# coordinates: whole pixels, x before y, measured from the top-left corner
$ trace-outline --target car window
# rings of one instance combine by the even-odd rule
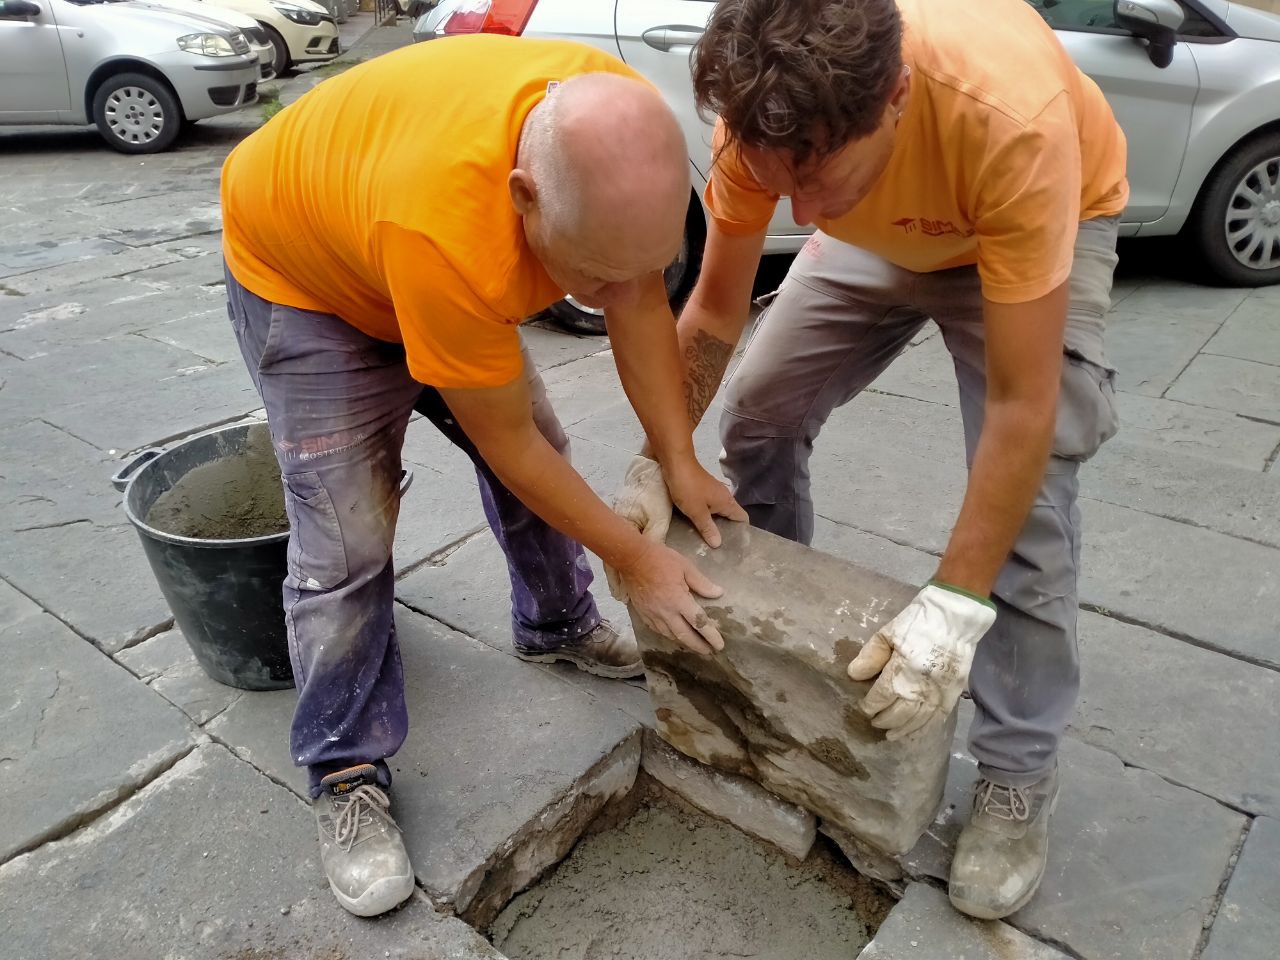
[[[1053,28],[1062,30],[1103,31],[1121,29],[1115,21],[1114,0],[1026,0]],[[1197,10],[1182,4],[1186,18],[1179,32],[1180,37],[1212,37],[1221,35],[1219,30]]]

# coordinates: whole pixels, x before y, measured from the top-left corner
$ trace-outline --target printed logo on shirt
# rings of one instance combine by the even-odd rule
[[[918,231],[929,237],[953,237],[963,239],[971,237],[975,234],[975,230],[971,228],[965,229],[958,228],[950,220],[938,220],[927,218],[905,217],[892,221],[891,225],[902,228],[906,234],[910,235]]]

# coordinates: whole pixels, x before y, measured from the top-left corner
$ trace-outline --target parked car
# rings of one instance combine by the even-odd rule
[[[338,30],[335,17],[322,5],[311,0],[216,0],[219,5],[252,17],[263,27],[274,50],[273,68],[278,76],[297,64],[323,62],[334,59],[339,53]]]
[[[1212,277],[1230,285],[1253,286],[1280,282],[1280,17],[1224,0],[1027,0],[1052,26],[1075,61],[1103,90],[1128,138],[1131,199],[1122,221],[1123,236],[1183,236]],[[713,8],[712,0],[442,0],[415,23],[414,40],[430,40],[462,33],[488,32],[571,39],[594,45],[623,59],[660,87],[678,116],[689,144],[695,186],[681,259],[667,272],[672,300],[683,296],[695,280],[707,221],[699,198],[710,166],[710,130],[695,111],[687,59]],[[796,226],[784,201],[770,225],[766,253],[798,250],[810,228]],[[602,317],[569,302],[559,304],[552,312],[569,326],[603,332]]]
[[[260,68],[247,39],[237,30],[215,20],[129,2],[93,2],[89,0],[0,0],[0,124],[94,124],[109,145],[125,153],[149,153],[167,149],[186,122],[221,114],[255,102]]]
[[[260,70],[260,82],[274,79],[274,49],[263,27],[254,18],[214,3],[207,3],[202,0],[134,0],[150,5],[199,15],[216,20],[240,31],[249,42],[251,50],[258,59]]]

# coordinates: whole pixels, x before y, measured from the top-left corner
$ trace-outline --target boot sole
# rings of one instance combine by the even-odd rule
[[[616,667],[611,667],[573,653],[554,651],[543,653],[522,652],[516,649],[515,653],[518,658],[527,662],[542,663],[566,662],[572,664],[582,671],[599,677],[611,679],[629,679],[644,676],[644,667],[642,662]]]
[[[405,876],[384,878],[374,883],[358,898],[351,898],[345,895],[330,881],[331,891],[340,904],[349,912],[359,917],[371,917],[380,915],[394,909],[411,896],[415,887],[413,873]]]
[[[1047,867],[1047,853],[1036,879],[1027,892],[1009,908],[1003,911],[992,909],[984,905],[968,901],[953,894],[948,884],[948,897],[954,908],[968,916],[983,920],[998,920],[1006,918],[1026,906],[1038,891]],[[1059,794],[1056,790],[1051,801],[1048,815],[1052,817],[1055,811]]]

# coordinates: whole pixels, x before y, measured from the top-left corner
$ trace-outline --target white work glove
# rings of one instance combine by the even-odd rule
[[[863,700],[861,707],[874,726],[888,731],[887,739],[896,740],[912,735],[924,727],[936,716],[945,717],[954,707],[966,684],[977,644],[996,620],[994,605],[971,594],[931,581],[893,620],[881,627],[848,666],[848,676],[859,682],[880,675]]]
[[[673,504],[659,463],[643,456],[635,456],[627,469],[622,486],[614,501],[613,508],[622,518],[634,524],[646,538],[664,544],[670,527]],[[606,565],[605,572],[611,595],[620,602],[628,603],[628,596],[621,577],[616,569]]]

